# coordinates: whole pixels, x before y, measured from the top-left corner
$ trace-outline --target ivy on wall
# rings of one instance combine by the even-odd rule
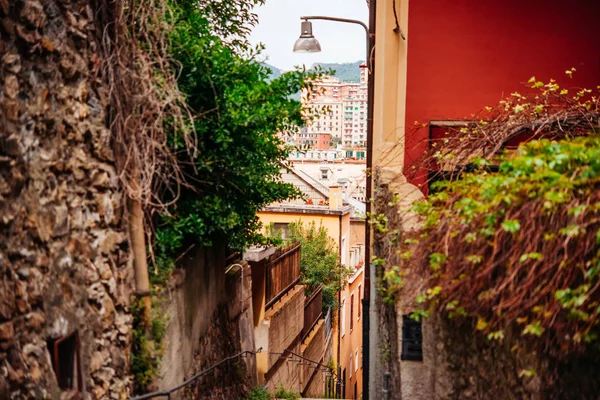
[[[421,216],[421,227],[411,232],[394,232],[400,263],[394,270],[389,268],[385,279],[400,283],[405,270],[420,271],[426,278],[426,286],[415,302],[422,306],[414,314],[417,318],[437,309],[452,318],[473,317],[475,329],[486,335],[488,339],[502,341],[509,332],[517,332],[517,340],[524,348],[559,359],[598,346],[600,330],[600,162],[599,101],[597,92],[586,89],[571,92],[552,81],[544,83],[532,78],[527,94],[514,93],[495,108],[486,108],[479,123],[466,123],[464,128],[450,129],[446,136],[433,145],[421,160],[438,180],[430,185],[430,197],[414,204],[411,210]],[[519,136],[522,143],[516,151],[502,150],[510,140]],[[402,290],[402,284],[396,284],[395,291]]]

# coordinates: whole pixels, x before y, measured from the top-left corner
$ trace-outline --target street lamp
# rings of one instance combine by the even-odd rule
[[[312,33],[312,23],[306,20],[301,22],[301,34],[298,40],[295,42],[293,50],[296,53],[312,53],[321,52],[321,48],[319,42],[314,37]]]
[[[366,46],[367,48],[365,61],[368,68],[369,64],[370,49],[369,30],[367,25],[361,21],[349,19],[324,16],[303,16],[301,19],[301,34],[298,40],[295,42],[293,50],[296,53],[315,53],[321,51],[321,47],[318,41],[314,36],[312,30],[312,23],[308,20],[325,20],[346,23],[350,23],[360,25],[365,29],[366,35]]]

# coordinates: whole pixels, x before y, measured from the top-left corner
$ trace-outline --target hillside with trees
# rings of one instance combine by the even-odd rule
[[[360,65],[364,65],[364,61],[360,60],[355,62],[347,63],[317,63],[313,64],[312,68],[318,66],[325,70],[332,70],[335,72],[331,75],[338,78],[344,82],[360,82]]]

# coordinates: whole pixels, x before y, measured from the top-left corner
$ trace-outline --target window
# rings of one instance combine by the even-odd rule
[[[353,323],[354,305],[354,295],[352,292],[350,299],[350,330],[352,333],[354,323]]]
[[[346,265],[346,238],[344,237],[342,237],[341,250],[341,257],[340,257],[342,266],[343,265]]]
[[[74,331],[71,335],[55,339],[49,338],[47,341],[47,346],[50,353],[50,357],[53,369],[55,373],[57,382],[60,389],[65,390],[75,389],[75,384],[78,390],[82,390],[82,378],[80,370],[79,343],[78,333]]]
[[[288,223],[274,223],[273,226],[273,231],[274,231],[276,235],[281,235],[281,239],[287,239],[289,236],[289,232]]]
[[[402,338],[402,347],[401,360],[423,361],[422,350],[422,325],[420,320],[416,321],[408,315],[403,315]]]
[[[361,313],[362,303],[362,297],[361,286],[359,283],[358,288],[358,295],[357,314],[357,318],[360,319]]]
[[[355,372],[358,371],[359,367],[359,352],[358,347],[355,352]]]
[[[349,368],[349,377],[351,378],[353,374],[353,367],[352,369],[353,363],[353,357],[354,356],[350,355]]]
[[[342,299],[341,310],[341,328],[340,326],[341,332],[341,336],[344,336],[345,334],[346,317],[345,316],[346,309],[345,298]]]

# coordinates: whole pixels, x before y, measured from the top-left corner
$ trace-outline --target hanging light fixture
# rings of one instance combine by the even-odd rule
[[[313,36],[312,29],[312,24],[309,20],[305,20],[301,22],[301,34],[295,43],[293,49],[294,53],[312,53],[321,52],[321,47],[317,39]]]

